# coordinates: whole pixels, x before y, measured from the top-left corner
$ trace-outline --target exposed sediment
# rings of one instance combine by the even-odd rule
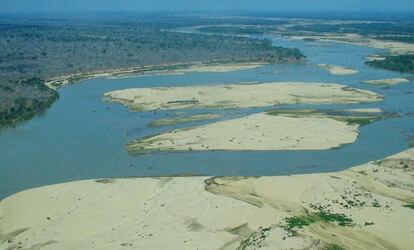
[[[337,173],[330,173],[272,177],[177,177],[110,179],[81,181],[38,188],[21,192],[5,199],[0,204],[0,249],[113,249],[255,249],[259,248],[274,249],[345,249],[410,249],[413,244],[412,222],[414,218],[414,187],[413,182],[414,160],[414,148],[380,161],[375,161]]]
[[[315,104],[322,103],[326,104],[343,103],[360,103],[381,101],[382,97],[374,92],[346,87],[345,85],[320,83],[290,82],[275,82],[273,83],[251,84],[242,84],[199,86],[175,87],[142,88],[126,89],[109,92],[104,94],[104,99],[108,101],[120,103],[136,111],[166,110],[171,109],[202,108],[241,108],[262,107],[289,104]]]

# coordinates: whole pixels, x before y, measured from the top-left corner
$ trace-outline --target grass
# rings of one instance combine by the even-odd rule
[[[336,244],[330,244],[323,249],[324,250],[345,250],[344,248]]]
[[[353,225],[353,221],[352,219],[347,217],[343,214],[335,213],[331,213],[326,211],[320,210],[320,211],[314,214],[307,215],[303,216],[297,216],[286,218],[287,226],[287,230],[292,230],[296,228],[302,228],[309,225],[322,221],[323,222],[331,222],[336,223],[340,226],[351,226]]]
[[[410,203],[402,206],[409,208],[414,209],[414,203]]]
[[[352,112],[345,111],[329,110],[324,110],[302,109],[295,110],[289,109],[275,109],[266,111],[266,114],[275,116],[282,115],[286,115],[290,117],[295,117],[299,118],[311,115],[324,117],[328,117],[336,120],[345,122],[349,124],[356,124],[362,126],[368,125],[383,118],[383,117],[376,115],[355,114]]]
[[[368,125],[377,120],[377,119],[370,117],[345,117],[344,121],[345,120],[348,124],[356,124],[360,126],[363,126]]]

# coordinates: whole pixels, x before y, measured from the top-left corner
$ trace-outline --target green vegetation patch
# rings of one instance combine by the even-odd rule
[[[344,248],[336,244],[330,244],[324,248],[322,249],[327,250],[345,250]]]
[[[313,116],[314,117],[326,117],[345,122],[349,124],[356,124],[362,126],[368,125],[374,122],[386,118],[382,115],[376,114],[369,114],[365,113],[353,112],[345,110],[341,111],[342,110],[325,110],[303,109],[294,110],[290,109],[275,109],[266,111],[266,114],[275,116],[282,115],[297,118]]]
[[[30,78],[28,79],[12,82],[4,82],[0,83],[1,88],[0,89],[0,128],[3,127],[13,126],[19,122],[30,119],[36,114],[45,110],[56,100],[59,98],[58,93],[54,90],[48,88],[40,78]]]
[[[364,62],[368,65],[372,67],[380,68],[405,73],[414,73],[414,54],[410,55],[385,56],[385,60],[376,60]]]
[[[303,216],[299,216],[289,217],[285,219],[287,224],[286,228],[290,231],[291,231],[296,228],[302,228],[315,223],[320,222],[335,223],[339,225],[340,226],[353,226],[353,221],[352,219],[347,217],[346,215],[337,213],[331,213],[327,211],[321,210],[319,212],[312,214]]]
[[[410,203],[402,206],[409,208],[414,209],[414,202],[412,203]]]

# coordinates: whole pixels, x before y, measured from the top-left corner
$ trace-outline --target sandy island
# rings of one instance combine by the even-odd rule
[[[328,71],[333,75],[346,75],[357,74],[358,72],[358,70],[352,69],[346,67],[333,65],[325,64],[318,64],[317,66]]]
[[[348,88],[344,85],[336,84],[289,82],[276,82],[274,83],[221,85],[176,87],[141,88],[127,89],[109,92],[104,94],[104,100],[123,104],[136,111],[147,111],[165,109],[208,108],[239,108],[262,107],[287,104],[308,103],[324,103],[328,104],[337,103],[356,103],[381,101],[382,97],[374,92],[358,89]]]
[[[409,79],[405,78],[389,78],[387,79],[372,80],[362,81],[365,83],[375,85],[396,85],[400,83],[405,83],[410,81]]]
[[[414,148],[383,160],[372,162],[337,173],[315,174],[273,177],[177,177],[109,179],[81,181],[38,188],[21,192],[5,199],[0,204],[0,249],[52,249],[197,249],[201,250],[222,249],[400,249],[411,249],[413,245],[414,197],[413,175],[414,167]]]
[[[343,116],[333,116],[308,110],[302,110],[298,111],[292,110],[277,110],[266,113],[256,114],[240,118],[217,122],[192,128],[178,129],[158,135],[137,140],[127,145],[127,150],[132,154],[146,153],[152,151],[197,151],[220,150],[233,150],[237,151],[250,150],[320,150],[338,147],[344,144],[352,143],[357,139],[359,123],[364,122],[367,117]],[[369,123],[373,117],[368,117]]]

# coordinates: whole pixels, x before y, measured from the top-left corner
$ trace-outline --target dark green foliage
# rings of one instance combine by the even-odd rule
[[[414,55],[399,55],[397,56],[388,56],[383,60],[378,60],[370,61],[366,62],[366,64],[373,67],[385,69],[402,72],[403,73],[414,73]]]
[[[344,248],[336,244],[330,244],[323,249],[325,250],[345,250]]]
[[[322,210],[318,212],[313,214],[302,216],[297,216],[286,218],[287,228],[288,230],[292,230],[296,228],[302,228],[304,227],[320,221],[327,222],[331,222],[336,223],[340,226],[352,226],[353,222],[351,218],[346,217],[344,214],[332,213]]]
[[[376,36],[375,39],[391,41],[403,42],[408,43],[414,43],[414,36],[394,36],[390,35],[388,36]]]
[[[403,206],[409,208],[414,209],[414,203],[410,203]]]
[[[5,97],[0,104],[0,127],[13,125],[20,121],[29,119],[37,113],[44,111],[47,108],[58,98],[57,92],[45,86],[42,80],[38,78],[32,78],[24,80],[10,83],[0,83],[1,88],[0,91],[0,96]]]
[[[142,68],[157,65],[162,69],[175,69],[169,64],[189,64],[193,62],[252,62],[293,63],[302,62],[305,58],[299,50],[277,47],[273,46],[271,40],[255,39],[231,36],[192,34],[168,31],[168,29],[199,24],[197,20],[174,17],[169,18],[163,17],[151,18],[138,17],[131,19],[106,19],[61,20],[57,22],[53,20],[32,20],[28,19],[10,20],[4,18],[0,20],[0,126],[11,125],[31,117],[36,113],[44,110],[58,97],[57,92],[46,87],[41,79],[48,79],[61,76],[73,75],[68,81],[75,82],[84,79],[81,74],[102,70],[132,68]]]

